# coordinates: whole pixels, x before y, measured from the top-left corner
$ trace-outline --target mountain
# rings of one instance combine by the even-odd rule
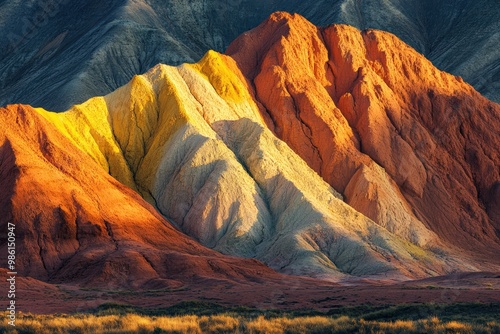
[[[61,133],[119,181],[138,191],[184,232],[203,244],[226,254],[256,258],[285,273],[340,279],[353,275],[381,275],[395,277],[423,277],[452,268],[430,250],[424,250],[394,236],[345,204],[339,195],[315,173],[284,143],[280,141],[266,128],[257,108],[230,58],[211,52],[200,63],[177,68],[159,65],[143,76],[135,77],[130,83],[104,98],[95,98],[64,113],[57,114],[38,109],[39,113],[58,128]],[[462,261],[450,259],[457,267]]]
[[[439,71],[426,59],[391,34],[373,30],[361,32],[355,28],[341,25],[319,29],[300,16],[276,13],[257,28],[241,36],[228,49],[228,54],[235,59],[252,89],[270,128],[331,185],[346,196],[347,203],[384,226],[396,230],[417,220],[451,243],[459,242],[462,247],[474,250],[498,247],[500,220],[498,213],[499,160],[500,106],[484,98],[460,78]]]
[[[254,258],[282,273],[339,281],[367,277],[379,279],[414,279],[462,271],[497,270],[500,266],[498,212],[500,106],[483,97],[460,78],[437,70],[427,59],[389,33],[371,30],[363,32],[341,24],[319,29],[299,15],[276,12],[256,28],[236,39],[229,47],[226,56],[210,50],[199,63],[177,66],[158,65],[107,96],[93,98],[60,114],[26,106],[11,106],[2,110],[2,189],[10,189],[2,196],[2,223],[17,222],[22,244],[21,273],[43,280],[62,281],[71,280],[108,281],[117,286],[132,284],[177,284],[187,277],[213,277],[220,280],[255,280],[258,275],[272,278],[278,275],[258,262],[227,257]]]
[[[133,288],[164,289],[176,289],[195,282],[216,282],[227,285],[254,282],[272,282],[280,279],[279,275],[257,261],[226,257],[208,249],[181,233],[135,192],[114,179],[89,155],[80,150],[75,144],[38,112],[28,106],[14,105],[0,109],[0,184],[2,191],[0,195],[0,225],[5,231],[9,222],[15,225],[16,245],[16,270],[18,274],[54,284],[75,284],[82,287],[113,289]],[[7,254],[7,243],[2,241],[0,249]],[[2,260],[2,267],[7,268],[6,260]]]
[[[129,0],[99,2],[94,0],[71,2],[63,0],[43,1],[0,1],[0,41],[5,47],[0,50],[0,105],[11,103],[25,103],[61,111],[95,96],[109,93],[128,82],[136,74],[143,73],[159,63],[175,65],[199,60],[208,49],[222,51],[241,33],[256,26],[274,11],[281,10],[300,13],[317,25],[325,26],[334,23],[346,23],[362,29],[375,28],[392,32],[423,54],[441,69],[462,77],[488,98],[499,102],[499,35],[500,9],[495,0],[447,0],[438,2],[430,0],[380,0],[358,1],[345,0],[308,2],[300,1],[283,1],[259,2],[244,0],[229,3],[218,0],[177,1]]]

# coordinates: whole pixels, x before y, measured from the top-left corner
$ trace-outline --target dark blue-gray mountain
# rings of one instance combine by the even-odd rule
[[[158,63],[174,64],[196,61],[209,49],[222,50],[241,33],[256,26],[271,13],[278,10],[300,13],[316,24],[347,23],[362,29],[375,28],[392,32],[430,59],[437,67],[462,77],[484,95],[495,101],[500,101],[500,9],[497,0],[337,0],[301,1],[297,0],[263,1],[240,0],[231,2],[219,0],[120,0],[108,1],[86,0],[79,1],[59,0],[45,0],[5,1],[0,2],[0,104],[25,103],[54,110],[63,110],[92,96],[106,94],[127,82],[134,74],[143,73]]]

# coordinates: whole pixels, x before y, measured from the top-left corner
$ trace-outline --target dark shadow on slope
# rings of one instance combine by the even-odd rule
[[[9,139],[5,138],[4,142],[0,148],[0,254],[4,254],[0,258],[0,267],[7,268],[8,261],[7,256],[8,231],[8,223],[14,223],[12,212],[12,197],[14,196],[16,183],[18,177],[20,173],[18,166],[17,167],[15,153],[13,150],[12,145]]]

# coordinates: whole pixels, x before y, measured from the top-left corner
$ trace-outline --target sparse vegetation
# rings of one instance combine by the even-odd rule
[[[339,309],[325,313],[306,311],[287,312],[272,310],[260,310],[244,308],[226,308],[213,304],[192,302],[179,304],[170,308],[159,310],[142,310],[122,305],[110,304],[104,305],[90,313],[81,313],[69,315],[43,315],[19,314],[15,329],[8,325],[6,318],[0,323],[0,333],[35,333],[39,334],[66,333],[191,333],[338,333],[500,333],[499,304],[405,305],[373,309],[365,306]],[[409,312],[418,312],[409,318]],[[343,311],[351,315],[338,315]],[[202,312],[187,314],[193,310]],[[364,311],[364,313],[357,316],[353,314]]]

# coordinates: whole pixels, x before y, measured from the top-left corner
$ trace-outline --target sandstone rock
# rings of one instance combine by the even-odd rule
[[[10,191],[2,194],[3,225],[10,219],[20,224],[23,243],[22,273],[44,280],[72,280],[89,284],[108,282],[111,286],[180,286],[188,277],[227,280],[253,279],[263,267],[254,261],[229,258],[203,247],[172,227],[169,222],[202,244],[225,254],[255,258],[284,273],[338,280],[360,276],[395,279],[419,278],[461,270],[498,269],[498,159],[499,106],[486,100],[464,82],[431,66],[430,62],[390,34],[374,31],[361,32],[349,26],[316,27],[300,16],[277,12],[259,27],[237,39],[228,50],[228,56],[209,51],[200,62],[176,67],[159,65],[107,96],[95,97],[60,114],[21,106],[2,109],[2,180]],[[265,268],[266,278],[277,274]],[[144,202],[134,190],[151,204]]]
[[[468,251],[480,253],[497,261],[496,253],[500,247],[497,219],[491,206],[492,197],[487,194],[499,179],[499,162],[500,106],[484,98],[469,85],[451,75],[440,71],[421,55],[390,34],[375,30],[361,31],[349,26],[337,25],[318,29],[298,14],[276,13],[258,27],[233,41],[226,53],[235,59],[247,79],[249,87],[254,87],[255,99],[264,106],[260,112],[274,122],[268,126],[331,185],[352,200],[356,186],[370,175],[378,197],[372,204],[356,202],[357,208],[384,226],[400,226],[393,231],[405,239],[416,241],[407,228],[418,218],[420,228],[426,228],[433,232],[450,244],[459,245]],[[399,203],[410,210],[389,209],[385,203]],[[379,171],[377,165],[384,168],[390,179]],[[375,211],[388,213],[384,219]],[[345,188],[351,180],[351,188]]]

